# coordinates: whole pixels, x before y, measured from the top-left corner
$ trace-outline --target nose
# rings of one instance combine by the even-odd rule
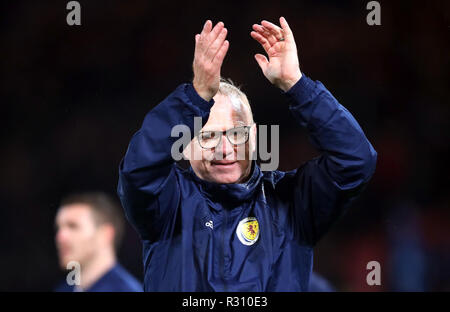
[[[59,245],[63,243],[67,240],[67,234],[65,230],[63,229],[58,229],[55,239],[57,244]]]
[[[216,152],[218,152],[222,155],[216,155],[222,157],[222,159],[227,159],[231,160],[229,156],[234,154],[234,145],[229,142],[225,134],[224,134],[219,145],[216,149]]]

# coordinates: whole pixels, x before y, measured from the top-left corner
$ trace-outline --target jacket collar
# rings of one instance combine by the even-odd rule
[[[200,187],[203,194],[208,197],[211,201],[226,204],[235,205],[252,198],[260,183],[262,176],[262,172],[254,159],[252,162],[251,177],[246,183],[223,184],[206,181],[198,177],[190,166],[189,171],[195,181]]]

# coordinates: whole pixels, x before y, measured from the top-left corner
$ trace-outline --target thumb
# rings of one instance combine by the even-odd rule
[[[260,54],[256,54],[255,57],[256,61],[262,70],[264,74],[269,63],[267,59],[264,55]]]

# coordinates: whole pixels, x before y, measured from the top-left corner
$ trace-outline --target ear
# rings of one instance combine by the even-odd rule
[[[190,141],[190,142],[183,151],[183,153],[182,151],[183,157],[184,159],[189,160],[193,158],[191,157],[193,152],[192,147],[193,149],[193,140]]]
[[[194,160],[202,160],[202,150],[200,146],[199,145],[197,137],[194,137],[189,143],[183,151],[183,156],[185,160],[189,160],[190,162]]]
[[[256,123],[252,123],[254,124],[251,127],[250,132],[251,132],[250,134],[253,140],[256,142],[257,127]]]
[[[102,237],[101,237],[105,242],[110,243],[113,245],[114,245],[114,241],[116,233],[116,232],[113,225],[108,223],[104,223],[106,224],[102,224],[99,229],[101,232]]]
[[[250,155],[253,155],[249,158],[252,159],[252,160],[257,158],[256,150],[257,146],[257,127],[256,123],[253,123],[252,127],[250,129],[250,146],[249,144],[250,150]]]

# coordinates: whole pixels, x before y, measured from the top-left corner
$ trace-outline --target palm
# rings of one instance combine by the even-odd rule
[[[293,57],[289,57],[289,51],[287,51],[285,42],[276,42],[267,52],[269,60],[268,66],[266,68],[265,75],[272,83],[278,77],[280,77],[282,72],[289,68],[292,62],[289,60]]]
[[[222,22],[217,23],[212,29],[212,23],[209,19],[205,24],[201,33],[195,36],[195,48],[193,66],[194,78],[193,85],[198,94],[207,101],[211,100],[217,92],[219,88],[221,67],[229,46],[229,42],[225,39],[227,35],[227,30]]]
[[[264,55],[256,54],[255,57],[263,72],[267,79],[271,82],[284,90],[290,88],[297,80],[301,78],[301,72],[299,66],[296,46],[294,38],[285,20],[281,17],[280,21],[284,29],[266,21],[262,21],[262,25],[253,24],[253,30],[250,35],[261,44],[268,56],[268,60]]]

